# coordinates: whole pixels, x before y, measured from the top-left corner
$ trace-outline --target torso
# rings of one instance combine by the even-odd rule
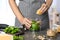
[[[41,7],[42,3],[46,2],[43,0],[22,0],[24,1],[20,1],[19,6],[20,11],[21,10],[23,16],[26,17],[33,19],[36,19],[38,17],[39,20],[40,18],[41,17],[36,14],[36,11]]]
[[[40,16],[36,14],[36,12],[41,6],[45,1],[46,0],[20,0],[19,7],[20,11],[21,11],[23,16],[27,18],[33,19],[33,20],[37,19],[38,20],[42,20],[42,25],[48,24],[49,24],[48,20],[49,22],[48,16],[48,12],[47,11],[43,14]],[[17,25],[17,22],[16,23]],[[46,24],[44,24],[44,23],[45,23]],[[47,25],[47,26],[48,26],[49,25]]]

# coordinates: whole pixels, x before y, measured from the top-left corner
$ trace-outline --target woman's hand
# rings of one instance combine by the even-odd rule
[[[32,21],[26,18],[24,18],[22,23],[26,26],[26,27],[28,30],[31,26]]]
[[[40,13],[44,13],[48,8],[48,7],[44,2],[39,10],[43,11]]]
[[[49,9],[53,1],[54,0],[46,0],[46,3],[43,3],[40,9],[38,9],[42,11],[42,13],[43,13]]]
[[[43,14],[47,9],[48,11],[48,7],[44,2],[41,7],[41,8],[38,9],[36,13],[36,14],[40,15]]]
[[[36,14],[41,15],[42,14],[49,9],[51,5],[53,0],[46,0],[46,3],[43,3],[42,6],[38,9]]]

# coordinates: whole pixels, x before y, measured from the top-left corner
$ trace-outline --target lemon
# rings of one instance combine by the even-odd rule
[[[42,15],[42,12],[39,8],[36,13],[36,14],[41,15]]]

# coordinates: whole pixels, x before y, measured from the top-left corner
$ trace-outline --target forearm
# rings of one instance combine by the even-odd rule
[[[53,0],[46,0],[47,9],[48,7],[49,9],[51,5],[53,1]]]
[[[9,5],[10,3],[11,8],[19,21],[22,22],[23,18],[23,16],[21,14],[21,10],[20,12],[15,2],[15,0],[9,0]]]

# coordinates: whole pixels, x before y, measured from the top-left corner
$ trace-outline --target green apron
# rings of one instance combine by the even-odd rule
[[[23,16],[30,19],[35,20],[41,20],[42,21],[41,26],[42,31],[43,30],[49,28],[49,22],[48,11],[47,11],[43,14],[39,16],[39,15],[36,14],[36,11],[40,8],[43,3],[45,3],[45,0],[20,0],[19,4],[19,8],[22,13]],[[15,26],[22,27],[21,24],[20,22],[19,24],[19,20],[18,22],[17,17],[15,21]]]

